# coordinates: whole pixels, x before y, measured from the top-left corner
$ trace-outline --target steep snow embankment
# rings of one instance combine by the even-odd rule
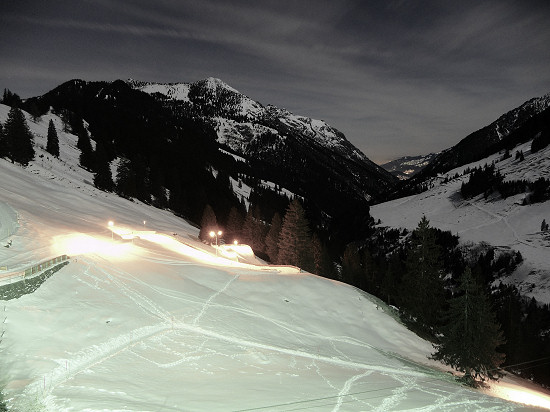
[[[460,188],[462,183],[470,178],[466,175],[442,184],[444,176],[434,182],[434,187],[420,194],[376,205],[371,208],[371,214],[376,219],[381,219],[383,226],[400,227],[414,229],[424,214],[433,226],[460,235],[461,241],[486,242],[495,246],[514,249],[520,252],[525,260],[513,275],[504,280],[516,284],[524,294],[535,297],[539,302],[550,303],[550,233],[541,232],[541,222],[545,219],[550,222],[550,201],[524,206],[522,204],[525,194],[520,194],[504,199],[495,196],[485,199],[481,196],[467,200],[460,197]],[[494,162],[496,166],[505,176],[505,180],[515,180],[524,179],[533,181],[540,177],[550,178],[550,147],[535,153],[530,152],[530,142],[513,149],[511,158],[501,160],[502,154],[493,155],[484,160],[460,167],[447,173],[449,177],[462,173],[466,168],[470,169]],[[518,161],[513,155],[518,150],[523,151],[526,160]]]

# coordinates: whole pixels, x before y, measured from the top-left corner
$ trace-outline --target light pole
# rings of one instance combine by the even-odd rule
[[[109,221],[108,224],[109,227],[111,231],[112,236],[112,240],[114,240],[113,229],[114,223],[113,221]]]
[[[216,231],[218,232],[212,231],[209,234],[211,238],[215,238],[216,242],[216,257],[218,254],[218,236],[221,236],[223,232],[220,230]]]

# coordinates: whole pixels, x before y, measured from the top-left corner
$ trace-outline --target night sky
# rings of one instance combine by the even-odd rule
[[[423,154],[448,148],[470,133],[490,123],[502,114],[527,100],[550,92],[550,0],[443,1],[387,1],[381,0],[333,1],[137,0],[50,1],[2,0],[0,7],[0,88],[7,88],[25,98],[42,94],[70,79],[98,80],[133,79],[158,82],[192,82],[208,77],[216,77],[259,102],[283,107],[296,114],[324,120],[341,131],[372,160],[379,163],[401,156]]]

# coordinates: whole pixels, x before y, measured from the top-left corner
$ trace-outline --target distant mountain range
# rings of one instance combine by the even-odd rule
[[[513,149],[520,144],[530,141],[540,134],[548,135],[550,131],[550,93],[540,97],[531,99],[520,106],[504,114],[489,125],[468,135],[454,146],[441,152],[432,158],[429,163],[412,175],[410,179],[404,181],[396,188],[392,190],[388,198],[397,198],[425,190],[427,182],[439,175],[443,175],[453,169],[482,159],[499,152]]]
[[[265,106],[247,97],[218,79],[210,78],[192,83],[162,84],[135,81],[93,82],[72,79],[42,96],[26,99],[24,108],[39,115],[52,111],[60,115],[74,134],[82,134],[83,124],[94,146],[101,149],[102,157],[114,168],[118,167],[112,178],[116,181],[117,173],[124,172],[131,184],[114,185],[119,194],[164,208],[169,207],[177,213],[198,224],[205,206],[211,204],[220,222],[226,223],[231,208],[237,208],[243,215],[249,203],[262,209],[259,217],[269,223],[275,211],[283,215],[290,197],[302,197],[313,227],[344,243],[361,238],[371,225],[369,206],[398,183],[398,179],[371,161],[347,140],[341,132],[323,121],[297,115],[271,105]],[[89,169],[93,172],[105,167],[90,165]]]
[[[493,123],[467,136],[456,145],[437,154],[407,157],[378,166],[349,142],[341,132],[323,121],[297,115],[271,105],[264,105],[248,97],[216,78],[208,78],[192,83],[164,84],[131,80],[107,82],[68,81],[42,96],[25,100],[23,106],[27,111],[42,114],[52,110],[66,120],[68,129],[78,130],[83,123],[95,147],[101,149],[102,158],[114,169],[123,164],[137,183],[130,187],[114,186],[119,194],[172,210],[198,224],[205,204],[210,204],[223,223],[233,206],[246,214],[246,206],[253,204],[262,210],[260,217],[268,223],[275,212],[283,213],[290,197],[303,198],[312,226],[343,243],[360,239],[369,229],[372,222],[368,206],[390,198],[396,198],[424,190],[427,181],[452,169],[532,139],[538,133],[548,133],[550,113],[550,94],[531,100],[501,116]],[[87,166],[93,173],[98,165]]]
[[[429,164],[439,153],[429,153],[431,154],[416,156],[407,156],[396,159],[381,165],[380,166],[402,180],[406,180],[410,178]]]

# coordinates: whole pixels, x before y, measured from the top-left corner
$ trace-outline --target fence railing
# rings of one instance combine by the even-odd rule
[[[23,278],[23,279],[32,277],[53,266],[59,263],[69,260],[69,256],[65,255],[61,255],[51,259],[41,262],[26,269],[22,271],[8,273],[4,274],[0,274],[0,283],[12,282],[18,278]]]

